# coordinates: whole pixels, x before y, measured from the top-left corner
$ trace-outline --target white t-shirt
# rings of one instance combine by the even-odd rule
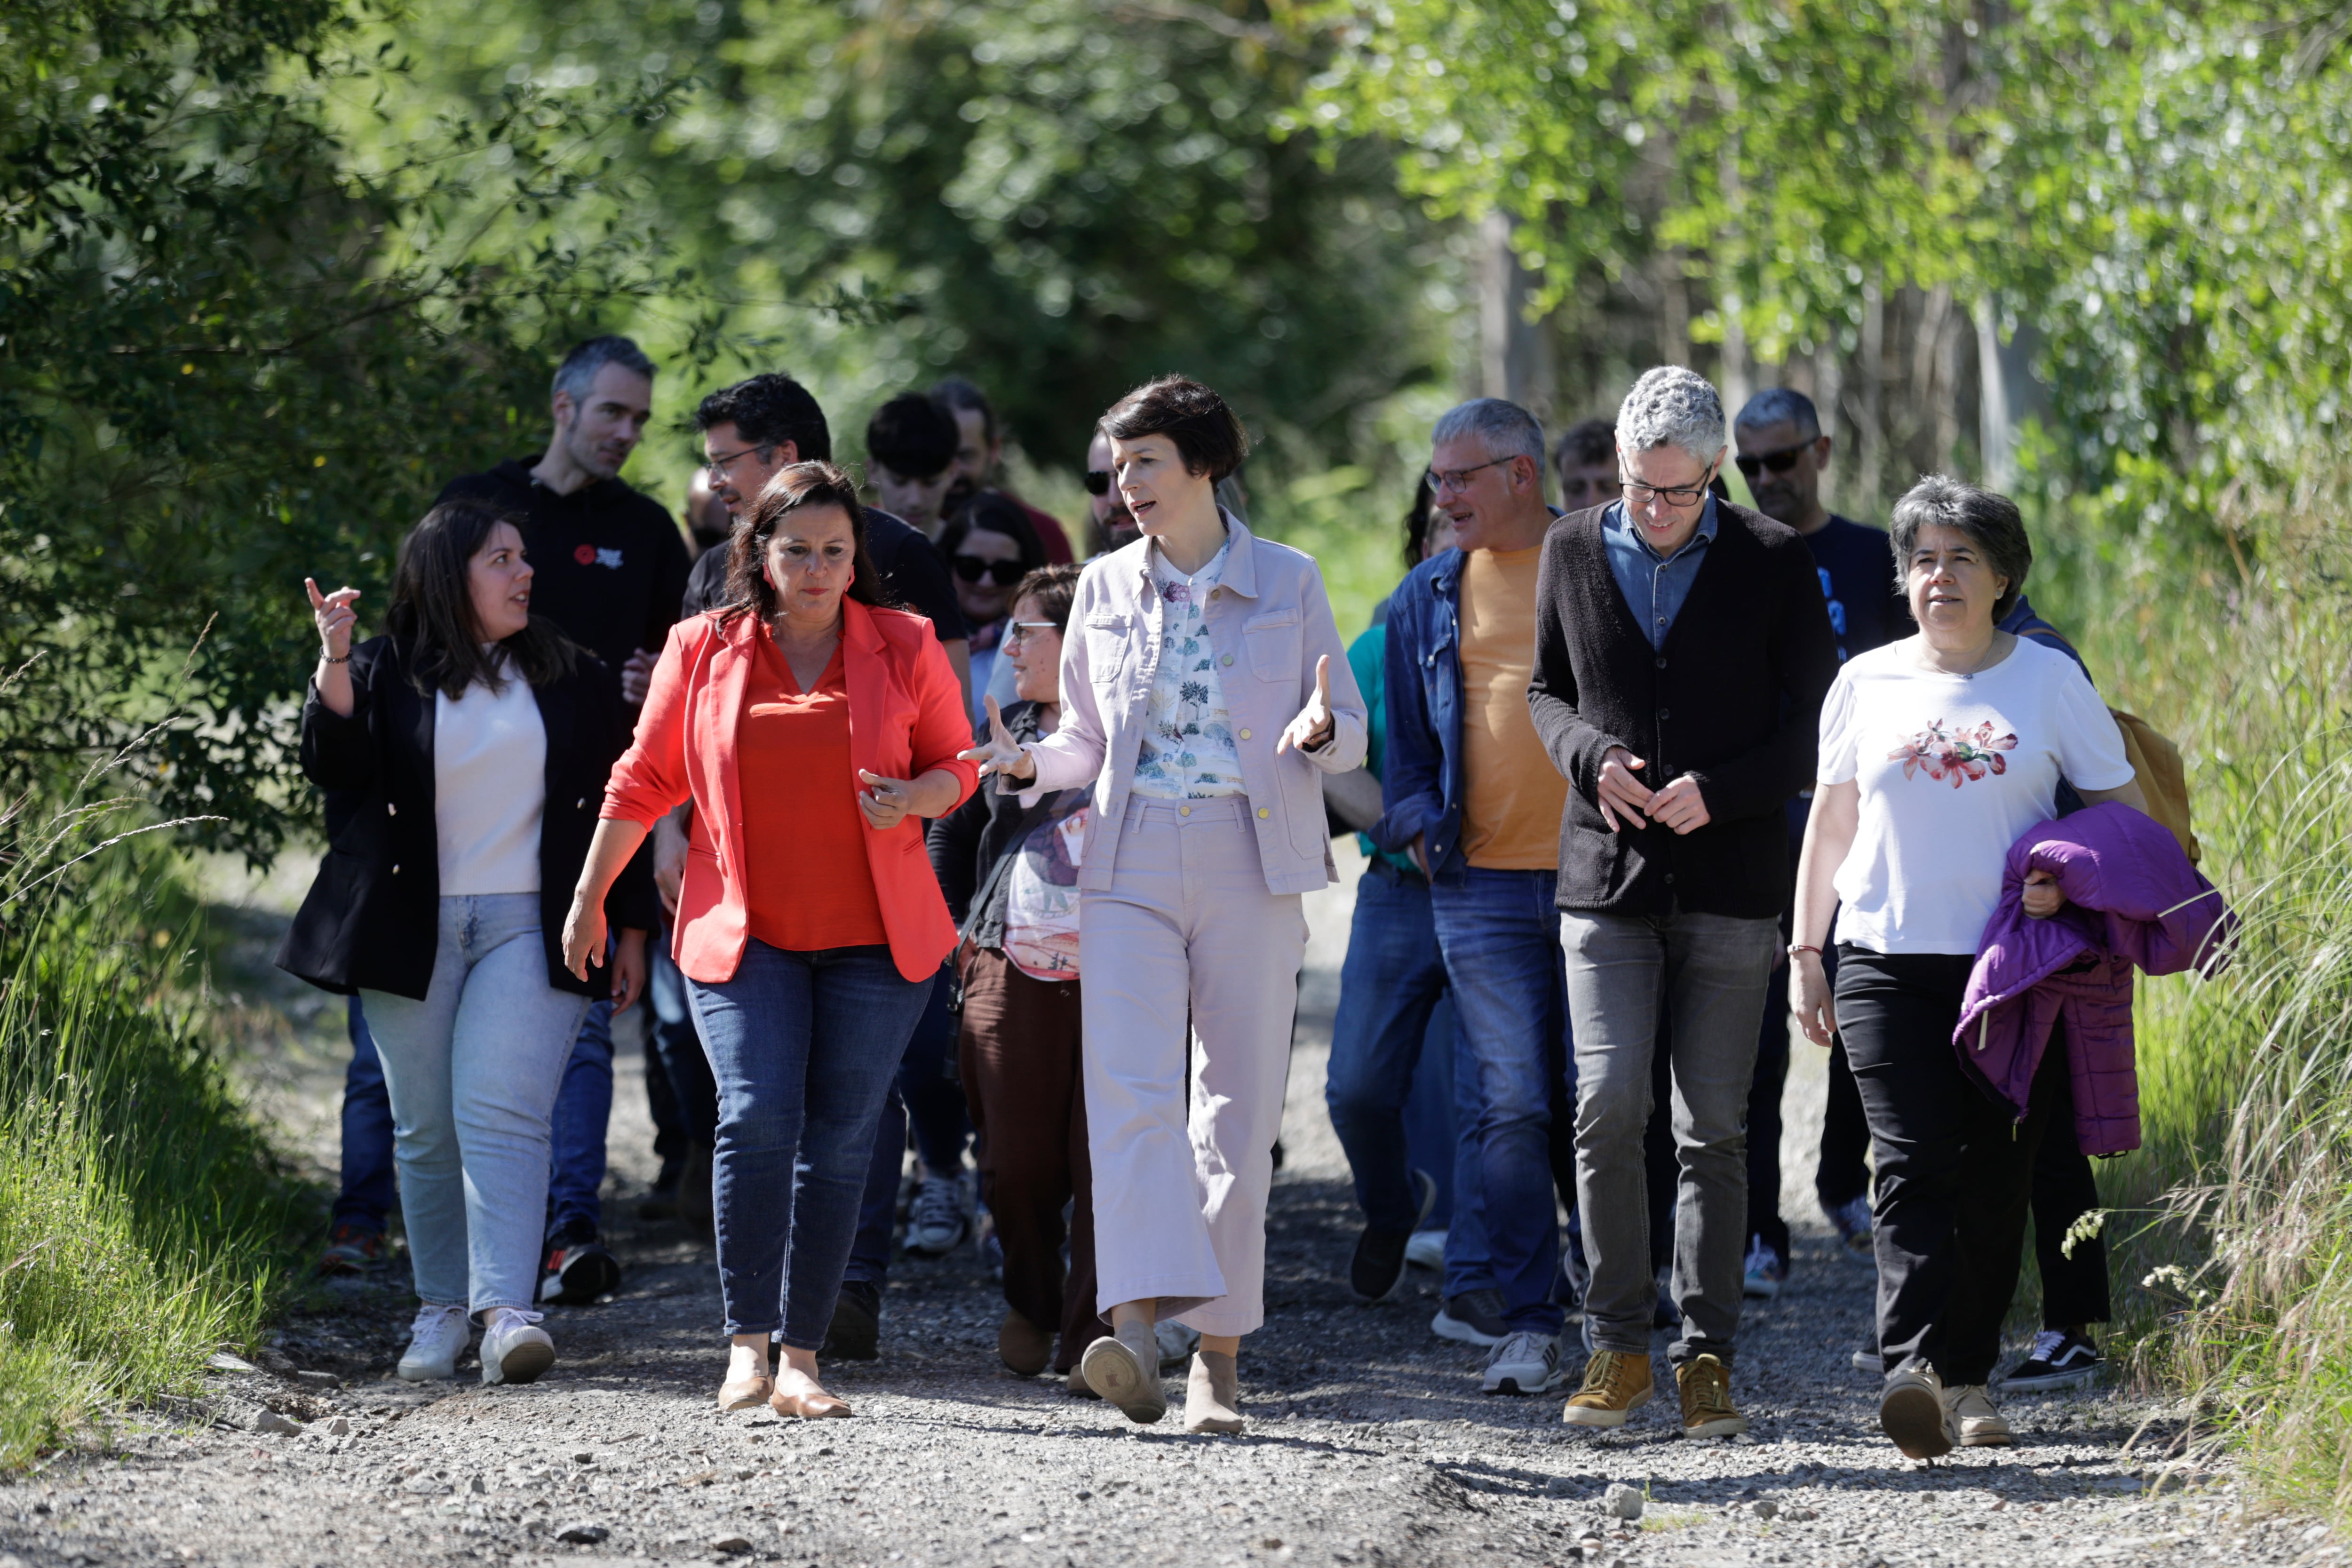
[[[1969,677],[1924,670],[1909,657],[1906,639],[1857,655],[1842,667],[1822,708],[1818,773],[1822,784],[1859,784],[1859,822],[1854,842],[1834,878],[1841,900],[1835,939],[1883,953],[1974,954],[1999,899],[2007,852],[2019,837],[2053,815],[2061,776],[2081,790],[2114,790],[2134,778],[2117,726],[2083,671],[2064,655],[2021,637],[2005,660]]]
[[[434,751],[439,890],[445,896],[540,891],[540,836],[545,801],[546,732],[531,687],[508,666],[502,694],[477,682],[457,699],[436,693]]]

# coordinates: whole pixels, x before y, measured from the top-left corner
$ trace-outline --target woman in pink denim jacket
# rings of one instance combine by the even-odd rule
[[[1202,1334],[1187,1388],[1187,1429],[1238,1431],[1237,1341],[1263,1322],[1264,1226],[1306,930],[1300,896],[1333,879],[1319,775],[1359,766],[1367,752],[1366,714],[1313,558],[1255,536],[1214,501],[1214,485],[1239,467],[1247,437],[1216,393],[1181,377],[1166,377],[1137,389],[1105,416],[1119,491],[1146,537],[1089,564],[1079,584],[1062,658],[1062,723],[1053,736],[1018,746],[994,716],[988,741],[964,754],[1024,793],[1093,785],[1079,870],[1085,1080],[1097,1243],[1098,1302],[1115,1334],[1088,1347],[1080,1368],[1088,1386],[1141,1423],[1165,1414],[1153,1323],[1174,1315]],[[1187,1105],[1187,1012],[1198,1053]]]

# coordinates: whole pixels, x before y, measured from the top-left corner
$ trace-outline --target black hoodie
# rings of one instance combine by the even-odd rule
[[[616,672],[640,648],[658,654],[678,616],[690,563],[679,528],[660,504],[617,478],[592,482],[561,496],[531,477],[536,458],[505,460],[488,472],[459,477],[446,484],[438,500],[464,498],[488,500],[524,519],[524,545],[534,574],[531,607]]]

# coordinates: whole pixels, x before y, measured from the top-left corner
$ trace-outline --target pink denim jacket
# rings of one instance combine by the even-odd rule
[[[1311,892],[1335,879],[1318,773],[1343,773],[1363,763],[1367,750],[1367,715],[1313,557],[1280,543],[1259,540],[1226,511],[1231,553],[1202,612],[1237,746],[1268,889],[1278,894]],[[1103,891],[1112,885],[1117,844],[1136,768],[1162,632],[1162,603],[1150,583],[1148,537],[1088,563],[1078,584],[1062,648],[1060,725],[1053,735],[1027,744],[1038,773],[1023,795],[1092,784],[1093,799],[1081,851],[1080,888]],[[1313,694],[1317,657],[1328,656],[1333,736],[1319,752],[1275,753],[1275,742]]]

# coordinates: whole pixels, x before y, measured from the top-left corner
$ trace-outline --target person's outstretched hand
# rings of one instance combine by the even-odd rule
[[[323,595],[314,580],[306,577],[305,585],[324,653],[328,658],[340,659],[349,655],[357,616],[352,606],[362,590],[346,586]]]
[[[1275,750],[1277,756],[1295,747],[1302,751],[1318,750],[1328,742],[1332,734],[1333,716],[1329,702],[1329,657],[1326,655],[1318,658],[1314,689],[1307,702],[1277,739]]]
[[[988,738],[958,753],[960,760],[978,763],[980,777],[1001,775],[1021,782],[1035,778],[1035,761],[1013,736],[1003,721],[998,701],[993,696],[983,699],[989,721]]]

